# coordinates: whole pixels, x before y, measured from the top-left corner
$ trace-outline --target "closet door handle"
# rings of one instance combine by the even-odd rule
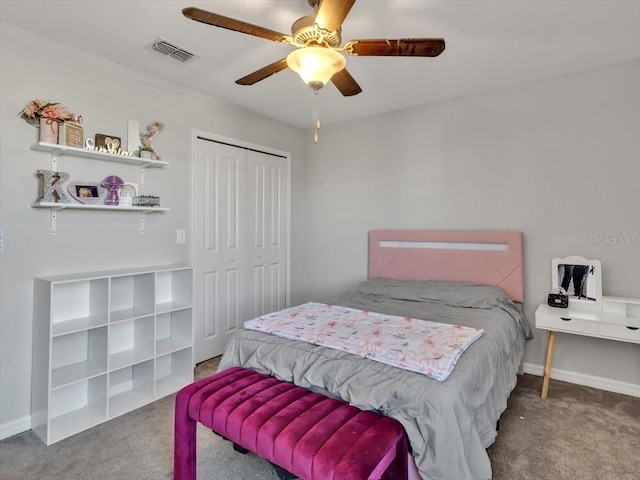
[[[561,320],[566,321],[570,321],[571,319],[572,318],[561,317],[560,316]]]

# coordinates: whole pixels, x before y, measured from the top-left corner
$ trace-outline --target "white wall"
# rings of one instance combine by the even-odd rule
[[[511,229],[525,232],[525,309],[532,327],[536,305],[545,301],[551,282],[551,258],[577,254],[602,261],[604,295],[640,298],[640,246],[601,246],[592,244],[591,236],[640,236],[640,60],[413,108],[323,128],[319,145],[308,147],[306,177],[308,229],[303,283],[296,290],[300,299],[326,299],[366,277],[367,252],[366,245],[367,232],[372,229],[395,228],[418,229]],[[553,367],[584,375],[606,378],[640,392],[640,345],[559,334]],[[535,339],[527,344],[525,362],[543,366],[547,340],[546,331],[535,330]]]
[[[191,140],[191,129],[195,128],[292,153],[292,216],[300,218],[302,205],[301,190],[303,139],[301,130],[106,61],[2,23],[0,42],[0,227],[4,233],[4,249],[0,254],[0,422],[5,432],[27,428],[30,406],[33,277],[61,273],[164,264],[189,261],[188,245],[176,245],[176,229],[189,229]],[[50,168],[50,154],[28,150],[39,132],[16,115],[28,101],[35,98],[43,98],[60,102],[84,117],[85,136],[93,138],[96,133],[119,135],[126,141],[127,119],[139,120],[141,128],[153,119],[165,122],[166,128],[152,143],[169,165],[163,169],[147,169],[145,194],[160,194],[162,205],[170,207],[169,213],[146,215],[146,233],[140,234],[137,214],[102,212],[64,211],[58,215],[56,236],[49,234],[49,211],[28,206],[37,198],[38,183],[35,170]],[[69,172],[75,180],[97,181],[110,174],[122,175],[127,181],[137,182],[137,168],[106,162],[91,162],[64,156],[59,162],[59,170]],[[292,243],[302,245],[296,240],[295,227]],[[299,258],[295,248],[291,257]]]

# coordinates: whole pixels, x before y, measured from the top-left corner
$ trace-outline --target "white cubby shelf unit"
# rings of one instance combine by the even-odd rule
[[[51,444],[173,393],[193,381],[193,275],[191,267],[183,265],[64,275],[36,278],[34,288],[33,366],[32,383],[32,429],[47,445]]]

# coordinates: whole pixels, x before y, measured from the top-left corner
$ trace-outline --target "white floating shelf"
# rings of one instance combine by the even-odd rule
[[[93,210],[119,212],[136,212],[140,214],[140,232],[144,234],[145,224],[145,214],[149,213],[166,212],[171,210],[165,207],[144,207],[134,206],[128,207],[105,205],[82,204],[76,203],[35,202],[30,207],[37,208],[45,208],[50,209],[50,218],[51,234],[55,236],[57,221],[57,212],[67,209],[84,210]]]
[[[51,159],[51,171],[58,171],[58,156],[65,155],[96,160],[120,163],[138,166],[140,175],[139,186],[144,187],[145,172],[147,167],[165,167],[168,162],[137,157],[121,155],[82,148],[43,142],[39,142],[31,145],[30,150],[50,153]],[[102,211],[135,212],[140,213],[140,232],[144,234],[145,224],[145,213],[168,212],[169,208],[154,206],[116,206],[100,204],[62,203],[37,201],[30,205],[35,208],[50,208],[51,226],[51,234],[56,235],[57,212],[67,209]]]
[[[88,149],[68,146],[42,142],[38,142],[30,147],[31,150],[49,152],[56,156],[65,155],[117,162],[138,165],[145,167],[160,167],[168,165],[168,162],[157,160],[148,159],[132,156],[127,156],[108,153],[89,150]]]
[[[35,202],[30,205],[35,208],[47,208],[59,210],[70,209],[95,210],[118,211],[131,211],[141,213],[148,213],[169,211],[171,209],[164,207],[147,207],[131,206],[125,207],[121,206],[103,205],[72,203],[39,202],[38,202]]]

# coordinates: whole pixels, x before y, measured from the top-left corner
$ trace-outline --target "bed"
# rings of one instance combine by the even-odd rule
[[[514,387],[523,356],[525,339],[532,334],[519,306],[523,300],[522,234],[514,231],[438,231],[376,230],[369,232],[369,278],[354,288],[325,303],[363,310],[482,329],[484,333],[460,356],[454,369],[446,380],[442,381],[345,352],[252,330],[242,330],[233,337],[225,350],[219,369],[242,366],[342,399],[363,410],[376,410],[401,422],[409,437],[415,469],[413,477],[434,480],[490,479],[492,474],[486,448],[494,442],[498,420]]]

